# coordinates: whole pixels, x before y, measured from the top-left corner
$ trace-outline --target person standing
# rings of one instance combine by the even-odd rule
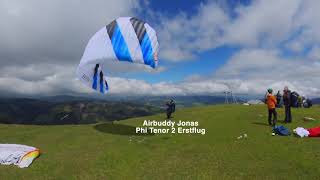
[[[277,106],[275,106],[279,108],[282,107],[281,102],[280,104],[282,96],[280,93],[280,91],[278,91],[276,97],[277,102]]]
[[[291,109],[291,91],[289,90],[287,86],[285,86],[283,92],[283,100],[285,108],[285,117],[284,121],[285,123],[289,123],[292,122]]]
[[[166,103],[167,109],[166,110],[167,118],[170,119],[171,118],[171,114],[175,112],[175,104],[173,100],[172,99]]]
[[[272,94],[273,90],[271,88],[266,92],[268,92],[266,100],[266,102],[268,109],[268,122],[270,126],[275,126],[277,121],[277,117],[276,106],[277,102],[276,97]],[[273,118],[272,120],[272,116],[273,114]]]

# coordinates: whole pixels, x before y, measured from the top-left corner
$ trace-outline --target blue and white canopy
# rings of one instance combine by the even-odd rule
[[[127,61],[127,62],[144,64],[155,68],[158,64],[158,54],[159,46],[155,30],[148,24],[134,17],[121,17],[116,19],[109,24],[98,31],[89,41],[86,47],[77,70],[77,75],[81,82],[90,87],[103,93],[108,92],[108,85],[103,72],[106,64],[111,61]]]

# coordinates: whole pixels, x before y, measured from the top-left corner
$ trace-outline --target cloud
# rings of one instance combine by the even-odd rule
[[[25,1],[13,0],[0,0],[0,25],[1,29],[0,38],[0,65],[21,65],[41,63],[51,63],[55,62],[64,63],[75,63],[79,62],[86,44],[89,39],[96,31],[110,22],[116,17],[125,15],[128,16],[134,14],[134,10],[138,5],[135,1],[127,0],[108,1],[98,0],[93,2],[76,0],[67,1],[61,0],[50,1],[34,0]]]
[[[219,46],[221,43],[221,37],[223,30],[222,28],[230,21],[228,16],[225,14],[224,10],[215,3],[211,3],[209,4],[201,4],[198,9],[198,13],[196,15],[189,17],[184,13],[182,12],[177,15],[173,18],[169,18],[159,15],[157,17],[160,21],[162,26],[157,27],[159,36],[161,49],[161,56],[162,58],[174,61],[184,60],[188,60],[192,59],[196,57],[198,52],[210,49]]]
[[[288,85],[293,89],[306,94],[319,95],[320,86],[316,85],[319,80],[319,63],[309,60],[320,58],[318,44],[320,44],[319,32],[320,24],[315,17],[320,16],[319,11],[314,11],[314,7],[320,6],[319,1],[309,0],[305,1],[297,0],[285,0],[280,2],[275,0],[269,1],[254,1],[248,6],[238,6],[234,9],[235,14],[233,17],[229,11],[216,1],[211,1],[198,7],[196,14],[188,15],[183,12],[179,12],[177,16],[167,18],[154,12],[151,14],[161,22],[161,26],[157,27],[160,39],[166,39],[161,45],[161,53],[163,58],[173,61],[182,61],[192,59],[196,59],[199,54],[207,50],[213,49],[224,45],[239,46],[242,50],[229,59],[225,65],[215,73],[212,81],[206,80],[209,77],[200,77],[196,75],[186,78],[187,83],[194,80],[211,84],[220,83],[225,84],[236,91],[246,93],[263,93],[267,87],[273,87],[277,89],[282,89],[284,85]],[[290,58],[283,56],[284,52],[279,48],[282,44],[290,51],[295,54],[299,54],[298,58]],[[313,48],[308,52],[310,46]],[[307,55],[303,54],[307,50]]]
[[[217,1],[210,1],[199,5],[195,14],[188,14],[184,12],[178,12],[173,17],[169,17],[164,14],[150,10],[146,1],[144,8],[136,1],[119,0],[115,1],[65,1],[61,0],[53,1],[30,0],[25,2],[16,0],[0,0],[0,92],[31,95],[49,95],[69,93],[95,93],[91,90],[83,86],[75,77],[75,69],[80,60],[85,46],[90,37],[99,29],[118,16],[126,16],[135,15],[137,11],[145,11],[154,23],[149,23],[154,26],[158,33],[161,48],[159,55],[161,59],[178,62],[198,58],[201,53],[223,46],[240,46],[240,51],[235,53],[226,63],[211,76],[205,77],[197,75],[191,75],[179,83],[161,82],[150,84],[143,80],[121,78],[117,77],[119,72],[155,72],[146,66],[111,63],[108,67],[107,73],[111,94],[144,95],[173,95],[214,94],[230,89],[238,93],[249,93],[260,94],[267,88],[281,89],[285,85],[304,94],[313,95],[320,95],[319,77],[320,61],[319,62],[320,24],[316,17],[320,17],[320,12],[313,9],[320,6],[319,1],[311,0],[254,1],[248,6],[239,5],[233,10],[235,14],[231,15],[230,10]],[[290,51],[299,54],[298,58],[285,57],[279,46],[282,45]],[[165,71],[167,67],[160,67],[159,72]]]
[[[279,51],[273,50],[249,49],[244,49],[231,57],[227,64],[220,69],[214,74],[214,78],[223,79],[226,81],[238,81],[238,86],[234,87],[234,91],[241,92],[250,92],[256,94],[260,94],[270,87],[281,91],[285,85],[289,86],[292,89],[307,95],[319,95],[320,86],[318,82],[320,81],[320,63],[317,61],[312,61],[303,59],[282,57]]]
[[[198,5],[197,13],[189,16],[185,12],[180,12],[174,17],[167,17],[158,12],[149,12],[151,17],[155,18],[157,22],[160,21],[159,26],[155,25],[159,35],[161,50],[161,56],[165,59],[173,61],[177,61],[195,59],[199,53],[221,46],[226,45],[246,47],[274,47],[291,37],[291,33],[302,26],[302,19],[309,19],[309,16],[303,18],[299,11],[301,8],[301,0],[284,0],[280,2],[275,0],[269,1],[255,1],[249,6],[238,5],[234,10],[236,15],[232,16],[229,9],[224,7],[224,5],[216,1],[211,1],[207,3]],[[301,17],[301,22],[295,22],[297,17]]]
[[[319,1],[311,0],[301,1],[303,0],[284,0],[280,1],[274,0],[265,1],[259,0],[253,2],[248,6],[238,5],[232,10],[225,8],[225,5],[216,1],[210,1],[199,5],[196,14],[188,15],[184,12],[178,12],[174,17],[167,17],[159,12],[149,11],[150,17],[154,17],[154,22],[160,22],[155,25],[159,35],[161,50],[160,56],[166,60],[175,61],[183,61],[197,58],[200,53],[218,47],[226,45],[229,46],[238,46],[244,48],[266,48],[273,49],[284,43],[287,48],[293,52],[299,53],[303,51],[306,46],[320,43],[320,36],[318,32],[320,28],[320,24],[315,17],[320,17],[319,11],[314,11],[314,7],[320,6]],[[229,12],[234,10],[234,13]]]
[[[231,21],[232,22],[226,26],[225,44],[236,44],[247,47],[272,47],[276,44],[288,38],[293,27],[294,17],[299,7],[301,0],[286,0],[280,1],[272,0],[270,1],[255,1],[249,6],[241,6],[237,8],[237,17]]]
[[[294,21],[295,28],[301,28],[302,30],[301,36],[307,41],[310,43],[319,43],[320,41],[320,34],[318,33],[320,28],[320,24],[316,17],[320,17],[320,12],[316,10],[315,11],[315,7],[319,7],[320,5],[320,1],[314,0],[306,0],[301,2],[300,5],[299,10],[296,14]]]
[[[75,75],[75,68],[72,66],[60,66],[56,65],[49,68],[44,69],[43,67],[49,67],[51,66],[43,65],[37,66],[31,65],[33,66],[8,68],[10,70],[14,69],[14,71],[10,71],[6,76],[0,76],[0,90],[2,94],[19,95],[42,95],[46,96],[51,95],[76,92],[77,93],[88,93],[91,91],[84,87],[76,80]],[[35,71],[27,71],[34,68],[38,70]],[[34,75],[38,78],[33,78]],[[24,73],[18,73],[22,71]]]
[[[206,95],[219,94],[225,91],[232,91],[236,93],[249,94],[262,94],[267,88],[271,87],[276,90],[282,90],[285,85],[289,86],[293,90],[305,95],[315,96],[320,94],[320,85],[316,82],[320,81],[320,61],[306,61],[299,59],[290,59],[281,57],[278,51],[272,50],[250,49],[245,49],[232,56],[228,63],[211,76],[191,75],[181,82],[172,83],[168,82],[160,82],[151,84],[143,80],[122,78],[113,76],[106,76],[110,87],[110,95],[150,95],[154,96],[167,95]],[[13,93],[23,95],[53,95],[69,93],[70,94],[98,94],[98,93],[84,86],[75,77],[75,67],[72,65],[67,66],[55,65],[51,69],[46,65],[42,65],[36,66],[32,65],[13,69],[9,68],[7,76],[0,75],[0,92]],[[14,72],[24,72],[21,74],[14,74]],[[33,76],[37,77],[41,76],[42,78],[35,79]],[[39,72],[34,71],[28,69],[35,69]],[[1,73],[6,71],[0,70]]]
[[[146,82],[142,80],[130,79],[115,77],[109,77],[110,94],[115,94],[138,95],[149,95],[153,96],[172,95],[207,95],[220,93],[224,91],[228,90],[228,88],[225,84],[209,80],[199,81],[180,82],[178,83],[162,82],[151,84]]]
[[[107,1],[101,0],[93,1],[81,1],[77,0],[67,1],[60,0],[54,1],[31,0],[27,2],[15,0],[0,0],[0,63],[0,91],[12,94],[38,95],[37,94],[45,95],[69,93],[92,93],[92,91],[84,87],[75,78],[75,70],[79,62],[85,47],[89,39],[96,31],[110,22],[114,19],[120,16],[134,16],[136,9],[140,9],[138,1],[128,0]],[[106,64],[107,68],[107,75],[115,76],[122,72],[131,73],[141,72],[156,73],[163,72],[166,68],[161,66],[156,70],[150,68],[142,65],[111,62]]]
[[[301,53],[304,49],[304,42],[300,40],[293,40],[295,41],[291,41],[285,45],[286,48],[292,52],[297,53]]]
[[[318,60],[319,62],[320,58],[320,47],[318,46],[314,46],[310,51],[308,54],[308,57],[313,60]]]
[[[39,95],[44,96],[64,94],[91,94],[91,95],[99,93],[83,85],[79,80],[75,78],[75,67],[72,65],[56,65],[52,66],[44,64],[42,65],[32,65],[24,67],[10,67],[0,70],[1,73],[6,73],[6,75],[1,74],[0,79],[0,91],[4,94],[27,95]],[[156,96],[165,95],[186,95],[201,94],[203,95],[208,94],[219,93],[227,88],[223,83],[214,83],[210,81],[187,81],[179,83],[174,83],[162,82],[151,84],[143,80],[122,78],[113,76],[106,76],[110,89],[109,94],[114,95],[152,95]]]

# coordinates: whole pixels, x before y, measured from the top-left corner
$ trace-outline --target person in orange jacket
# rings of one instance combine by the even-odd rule
[[[276,106],[277,102],[276,97],[272,94],[273,90],[270,88],[269,87],[268,92],[266,99],[266,103],[268,108],[268,122],[270,126],[275,126],[277,121],[277,117]],[[272,116],[273,114],[273,119],[271,123]]]

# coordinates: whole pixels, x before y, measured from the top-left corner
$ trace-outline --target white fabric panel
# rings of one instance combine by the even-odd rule
[[[148,35],[151,42],[153,53],[154,55],[155,53],[158,57],[159,45],[157,37],[156,32],[151,26],[149,26],[146,22],[145,24],[146,32]],[[157,68],[158,64],[158,60],[155,60],[155,65]]]
[[[151,42],[152,47],[153,51],[153,53],[158,53],[159,47],[159,46],[156,33],[154,29],[146,23],[145,24],[146,32],[148,35]]]
[[[302,138],[303,137],[308,137],[310,133],[309,132],[308,130],[301,127],[297,127],[297,128],[293,130],[293,132]]]
[[[121,17],[117,19],[117,21],[118,25],[127,45],[129,52],[133,62],[144,63],[143,57],[140,44],[134,29],[130,21],[130,18],[132,17]]]
[[[112,44],[106,29],[105,27],[101,29],[89,40],[89,41],[86,47],[83,55],[81,59],[80,66],[87,64],[101,64],[106,60],[110,60],[117,59],[115,53],[114,53]]]
[[[92,89],[93,79],[94,73],[94,69],[96,65],[97,64],[89,64],[85,66],[78,66],[77,72],[77,76],[80,81],[85,85],[91,89]],[[100,65],[97,76],[97,90],[95,90],[100,92],[100,71],[102,71],[103,67]],[[105,82],[103,83],[104,89],[104,93],[107,93],[105,87]],[[103,81],[107,80],[106,79],[105,76],[105,72],[104,74]]]
[[[92,87],[94,71],[95,64],[90,64],[86,66],[78,66],[77,73],[77,78],[85,85],[91,89]]]
[[[101,29],[89,40],[84,53],[77,70],[77,76],[79,80],[87,86],[87,87],[92,88],[94,71],[96,64],[100,65],[98,73],[98,77],[101,69],[103,68],[104,64],[104,62],[109,61],[111,61],[117,59],[115,53],[114,53],[112,44],[106,29],[105,27]],[[98,82],[97,89],[99,92],[100,88],[99,78],[98,78]]]

